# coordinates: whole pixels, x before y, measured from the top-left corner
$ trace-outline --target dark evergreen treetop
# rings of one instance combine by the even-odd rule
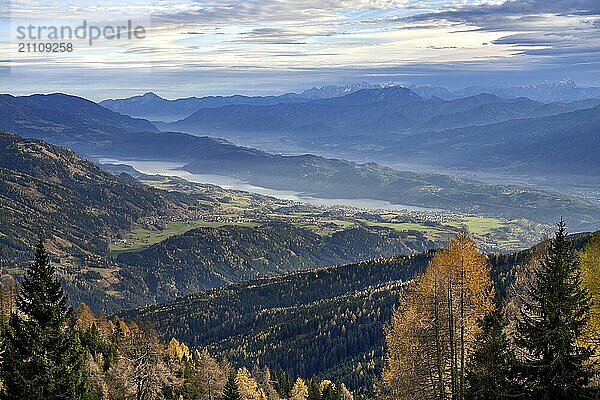
[[[580,270],[571,242],[566,239],[565,224],[561,219],[556,233],[534,274],[534,280],[528,289],[518,325],[517,343],[524,351],[523,371],[526,387],[535,399],[564,399],[585,398],[585,388],[591,378],[586,363],[591,354],[591,350],[579,344],[578,340],[589,317],[590,300],[589,293],[581,286]]]
[[[20,400],[24,399],[33,400],[86,400],[94,398],[90,390],[85,364],[87,354],[80,341],[79,333],[75,326],[75,320],[72,308],[67,307],[67,300],[59,280],[54,276],[55,268],[51,263],[41,241],[37,247],[35,260],[28,270],[17,303],[18,313],[13,313],[2,343],[3,359],[11,361],[4,363],[0,373],[4,386],[0,394],[1,399]]]
[[[41,329],[60,329],[67,321],[71,317],[72,311],[67,305],[67,298],[62,288],[60,280],[55,277],[56,268],[51,263],[49,257],[44,248],[43,242],[41,240],[37,246],[33,267],[28,269],[24,280],[21,286],[21,292],[18,298],[17,305],[19,310],[31,320],[36,322]]]
[[[221,400],[241,400],[242,398],[240,393],[236,376],[235,370],[232,369],[228,377],[228,379],[224,387],[224,391],[221,397]]]
[[[465,396],[467,400],[503,400],[515,398],[519,392],[515,379],[516,359],[508,337],[505,332],[507,321],[501,306],[497,306],[495,310],[484,317],[479,323],[481,330],[476,338],[473,354],[468,365],[466,378],[468,386]]]
[[[318,381],[314,379],[311,379],[311,380],[308,387],[308,396],[307,400],[322,400],[322,394],[319,385]]]

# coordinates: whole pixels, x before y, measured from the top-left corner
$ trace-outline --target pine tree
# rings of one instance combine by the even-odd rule
[[[507,322],[500,306],[498,308],[485,316],[480,322],[481,330],[476,339],[473,353],[468,366],[466,375],[467,387],[465,398],[471,400],[501,400],[515,398],[519,391],[516,382],[515,371],[516,359],[505,331]]]
[[[37,247],[34,264],[27,270],[17,302],[17,308],[20,313],[13,313],[2,345],[4,353],[3,358],[11,361],[4,363],[2,374],[5,390],[0,398],[20,400],[89,399],[94,398],[90,392],[85,366],[87,355],[80,342],[73,310],[67,306],[67,298],[61,287],[60,281],[54,276],[55,270],[44,248],[43,241]]]
[[[233,368],[230,373],[227,381],[225,385],[224,391],[221,397],[221,400],[241,400],[242,398],[238,386],[236,374]]]
[[[542,400],[565,400],[587,397],[586,388],[591,374],[585,365],[591,354],[590,349],[580,345],[578,341],[589,318],[590,299],[588,294],[581,284],[580,269],[571,244],[566,238],[565,223],[561,220],[554,238],[535,273],[533,282],[527,291],[527,300],[522,308],[517,326],[517,343],[523,350],[522,370],[526,390],[534,398]]]
[[[322,400],[322,396],[320,387],[317,381],[313,378],[310,382],[308,388],[308,400]]]
[[[340,386],[333,383],[329,381],[324,381],[321,386],[322,400],[342,400],[342,393],[340,389]]]
[[[286,371],[280,370],[275,372],[274,386],[278,393],[282,398],[289,398],[292,387],[292,381],[290,375]]]

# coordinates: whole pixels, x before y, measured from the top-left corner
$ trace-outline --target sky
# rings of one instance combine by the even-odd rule
[[[474,85],[494,85],[515,86],[571,78],[580,86],[600,86],[600,0],[457,1],[435,0],[270,0],[252,1],[230,0],[136,0],[64,1],[0,0],[0,92],[15,94],[62,92],[79,95],[95,100],[130,96],[150,91],[169,98],[193,96],[243,94],[260,95],[300,91],[315,86],[363,81],[378,83],[392,82],[437,85],[456,88]],[[129,20],[132,30],[139,26],[138,37],[105,37],[101,35],[90,43],[91,26],[103,32],[113,32],[120,26],[128,26]],[[39,43],[72,45],[72,51],[48,53],[30,50]],[[49,37],[51,28],[66,32],[84,24],[87,37]]]

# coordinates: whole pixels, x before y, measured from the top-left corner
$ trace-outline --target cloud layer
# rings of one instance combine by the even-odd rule
[[[9,91],[17,93],[47,90],[71,90],[97,99],[116,92],[123,95],[151,89],[172,96],[215,94],[230,92],[258,93],[300,89],[307,85],[362,79],[373,81],[398,80],[456,86],[471,77],[478,83],[529,83],[536,80],[559,78],[566,71],[581,84],[600,85],[600,4],[597,0],[517,1],[500,2],[384,0],[253,0],[185,0],[145,2],[137,0],[38,2],[19,0],[1,0],[0,5],[8,11],[9,19],[0,19],[1,42],[0,81]],[[77,42],[75,51],[68,54],[36,54],[16,52],[15,26],[19,24],[78,24],[84,19],[99,24],[113,24],[130,19],[148,28],[145,40],[119,42],[101,41],[91,48]],[[80,76],[92,77],[83,88]]]

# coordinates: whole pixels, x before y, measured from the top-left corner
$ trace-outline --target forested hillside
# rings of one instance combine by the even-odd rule
[[[148,272],[147,281],[159,301],[227,284],[305,269],[342,264],[354,261],[373,259],[377,257],[411,253],[422,243],[418,240],[386,228],[375,229],[355,228],[345,230],[323,237],[309,230],[282,223],[272,223],[258,227],[226,226],[215,228],[198,228],[170,238],[142,250],[119,254],[116,259],[119,263],[139,267]]]
[[[382,333],[407,282],[422,272],[436,252],[432,251],[416,255],[386,258],[342,266],[296,273],[229,286],[190,296],[168,304],[118,313],[127,320],[132,319],[153,324],[164,337],[173,337],[195,346],[205,347],[216,354],[224,354],[234,362],[249,368],[256,364],[286,370],[301,376],[330,376],[347,383],[350,388],[360,393],[372,393],[374,383],[381,370],[385,345]],[[491,267],[491,276],[502,298],[508,296],[508,287],[514,283],[518,273],[529,265],[533,256],[540,251],[538,246],[533,249],[507,255],[493,254],[488,256]],[[590,234],[569,237],[580,251],[590,239]]]
[[[343,382],[292,377],[285,371],[271,371],[267,368],[257,366],[250,372],[247,368],[237,367],[224,358],[217,359],[203,349],[190,349],[186,344],[173,339],[162,341],[152,327],[139,325],[134,322],[128,324],[118,318],[110,320],[102,316],[93,314],[87,305],[81,304],[76,311],[67,306],[68,298],[41,241],[35,253],[35,260],[27,269],[26,278],[18,290],[13,283],[8,289],[0,285],[0,398],[10,400],[37,400],[58,399],[81,400],[154,400],[213,399],[234,400],[248,399],[277,400],[283,399],[338,400],[352,400],[353,396]]]
[[[135,224],[157,226],[164,220],[182,218],[184,214],[191,215],[201,207],[162,191],[145,186],[127,176],[119,177],[103,172],[92,163],[81,158],[69,149],[53,146],[41,141],[24,139],[12,134],[0,132],[0,197],[2,204],[0,223],[0,250],[3,263],[7,266],[30,258],[30,247],[41,237],[45,237],[54,256],[67,258],[91,255],[107,256],[109,241],[130,229]]]
[[[193,346],[207,347],[211,352],[225,355],[234,362],[251,368],[255,364],[283,369],[295,375],[308,376],[329,376],[342,380],[355,389],[370,387],[380,364],[383,348],[382,327],[390,316],[403,282],[409,280],[424,268],[431,253],[412,256],[400,256],[355,264],[297,273],[230,286],[187,297],[170,304],[119,314],[127,320],[132,318],[155,325],[159,332],[166,337],[173,336]],[[363,372],[355,370],[359,362],[362,366]]]

